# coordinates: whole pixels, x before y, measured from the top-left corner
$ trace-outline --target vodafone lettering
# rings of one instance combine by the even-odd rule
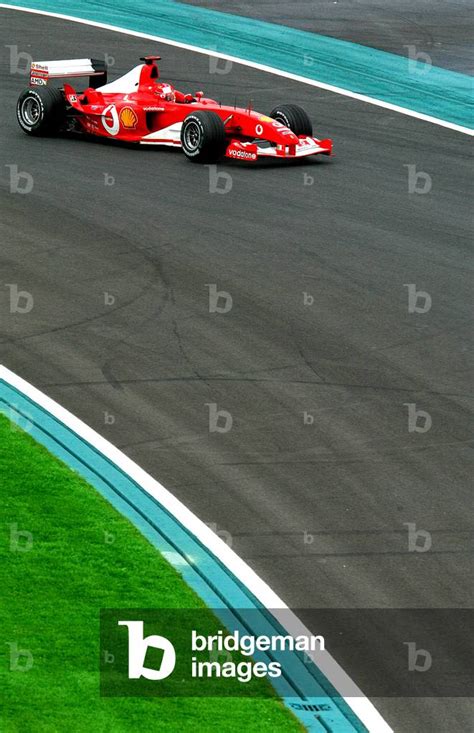
[[[237,150],[231,149],[228,154],[232,157],[235,158],[250,160],[257,160],[257,154],[253,152],[254,153],[241,150]]]

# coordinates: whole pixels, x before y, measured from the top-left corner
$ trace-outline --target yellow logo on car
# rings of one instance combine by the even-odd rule
[[[126,107],[121,110],[120,115],[120,120],[122,124],[125,128],[130,129],[136,128],[138,122],[138,118],[136,114],[133,109],[129,107]]]

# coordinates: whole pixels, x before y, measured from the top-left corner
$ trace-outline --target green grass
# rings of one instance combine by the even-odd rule
[[[203,603],[151,544],[89,485],[40,445],[0,415],[1,536],[0,547],[0,696],[1,700],[0,729],[6,733],[83,733],[114,733],[170,731],[302,731],[301,726],[276,698],[101,698],[99,694],[99,608],[172,608],[203,609]],[[25,672],[10,669],[9,642],[31,651],[34,662],[32,668]],[[32,545],[30,551],[22,552],[11,550],[11,525],[31,533]],[[219,626],[213,617],[209,622]]]

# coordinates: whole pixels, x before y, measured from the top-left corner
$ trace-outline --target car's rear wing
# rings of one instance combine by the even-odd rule
[[[90,86],[95,88],[107,83],[107,67],[104,61],[95,59],[73,59],[71,60],[63,60],[32,62],[30,70],[30,85],[35,86],[44,86],[48,84],[49,80],[55,78],[88,77]]]

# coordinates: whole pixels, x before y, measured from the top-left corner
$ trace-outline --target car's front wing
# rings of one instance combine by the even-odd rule
[[[294,159],[320,154],[327,155],[332,155],[332,141],[329,139],[319,140],[315,138],[301,136],[297,145],[272,145],[263,141],[247,142],[241,142],[234,139],[228,146],[226,152],[226,157],[236,160],[241,160],[247,162],[254,162],[261,158]]]

